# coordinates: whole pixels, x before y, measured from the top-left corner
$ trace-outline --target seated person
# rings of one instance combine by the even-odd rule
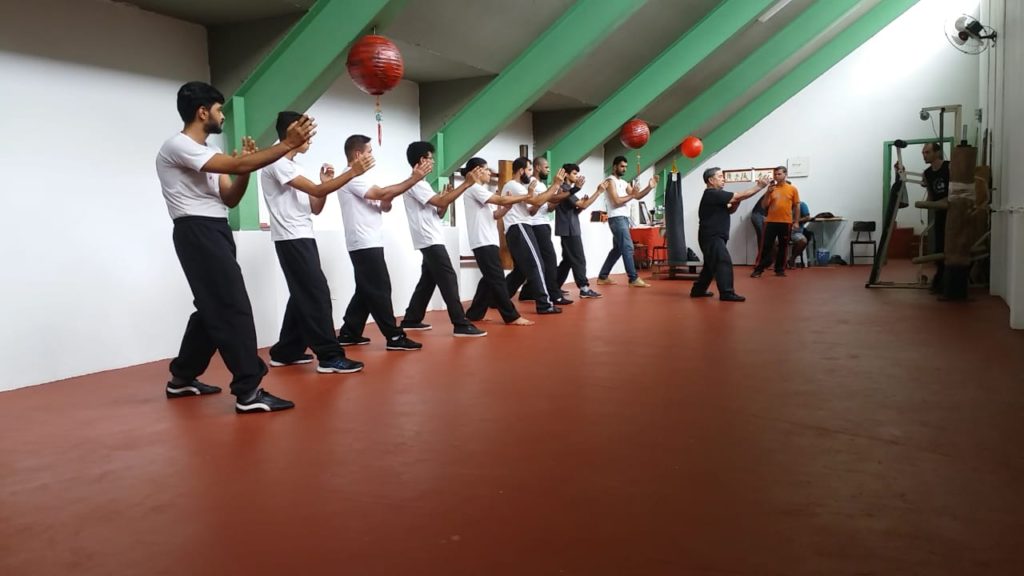
[[[810,240],[813,239],[813,232],[807,229],[807,223],[812,220],[807,203],[801,201],[799,207],[799,220],[797,225],[793,229],[791,233],[791,242],[792,250],[787,264],[788,268],[795,268],[795,260],[806,248]]]

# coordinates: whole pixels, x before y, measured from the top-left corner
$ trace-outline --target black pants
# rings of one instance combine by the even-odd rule
[[[403,320],[410,323],[420,323],[424,318],[428,304],[436,288],[440,289],[443,298],[447,307],[448,314],[453,325],[458,326],[466,326],[470,325],[463,310],[459,293],[458,279],[445,246],[441,245],[432,245],[420,250],[423,258],[420,278],[415,288]]]
[[[493,305],[497,307],[505,323],[516,321],[520,316],[513,303],[507,289],[505,274],[501,264],[499,247],[490,245],[479,247],[473,250],[478,267],[482,275],[472,302],[466,314],[470,320],[477,321],[483,319],[489,306]]]
[[[784,272],[787,251],[790,240],[790,234],[791,225],[788,223],[774,222],[765,222],[764,237],[755,271],[763,271],[771,262],[771,255],[777,241],[778,245],[774,265],[775,273]]]
[[[538,245],[531,226],[523,224],[515,224],[506,231],[506,238],[515,266],[532,286],[537,288],[533,294],[537,310],[544,310],[552,307],[551,298],[558,298],[561,294],[549,295],[543,273],[544,266]]]
[[[352,336],[362,336],[368,317],[372,316],[382,334],[389,340],[399,336],[404,336],[404,332],[396,325],[391,298],[391,283],[384,255],[384,248],[369,248],[349,252],[353,265],[355,280],[355,291],[344,316],[341,334]]]
[[[561,286],[564,282],[557,282],[558,277],[557,268],[557,258],[551,236],[551,225],[531,225],[530,227],[533,233],[540,256],[545,287],[550,298],[557,299],[561,297]],[[514,295],[525,283],[524,294],[536,299],[537,288],[529,282],[522,270],[517,265],[506,278],[509,294]]]
[[[935,211],[934,222],[932,230],[933,243],[932,248],[932,253],[944,253],[947,213],[946,209]],[[931,286],[933,291],[940,292],[944,290],[945,274],[945,270],[946,266],[944,261],[938,261],[936,264],[936,271]]]
[[[345,357],[344,351],[336,339],[333,321],[330,289],[322,270],[316,241],[311,238],[275,241],[275,248],[290,294],[286,308],[278,342],[270,349],[270,357],[275,360],[287,362],[300,358],[309,346],[320,361],[327,361]]]
[[[171,375],[190,381],[205,372],[215,351],[219,353],[233,377],[230,385],[231,393],[244,398],[255,392],[268,368],[257,352],[257,341],[251,305],[236,258],[236,247],[226,219],[194,216],[187,216],[174,220],[173,241],[180,263],[193,294],[196,311],[190,316],[181,344],[178,356],[169,363]]]
[[[733,264],[724,238],[716,237],[698,237],[699,244],[704,256],[704,263],[698,278],[693,285],[692,292],[699,294],[707,291],[713,278],[716,281],[720,296],[734,293],[733,274]]]
[[[589,282],[587,275],[585,251],[581,236],[561,236],[562,260],[557,269],[557,281],[561,287],[565,282],[571,269],[576,284],[579,289],[589,288]]]

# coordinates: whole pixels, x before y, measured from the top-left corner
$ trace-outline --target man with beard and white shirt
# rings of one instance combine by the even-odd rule
[[[564,170],[560,172],[562,181],[556,180],[548,193],[547,181],[550,174],[549,163],[546,157],[539,156],[533,159],[533,179],[536,183],[535,194],[547,200],[540,204],[531,204],[527,209],[531,216],[530,226],[534,233],[543,266],[542,270],[546,289],[554,305],[561,306],[574,303],[563,295],[557,272],[558,263],[552,240],[552,230],[549,215],[553,212],[552,207],[570,195],[560,187],[564,180]],[[510,295],[514,294],[523,284],[525,277],[520,269],[516,268],[508,275],[507,282]],[[538,288],[527,282],[523,288],[519,301],[527,301],[534,298]]]
[[[177,93],[177,109],[184,123],[183,129],[163,144],[156,158],[156,170],[173,225],[173,241],[176,252],[193,295],[196,310],[189,319],[177,357],[170,364],[171,379],[166,386],[166,397],[171,398],[217,394],[220,388],[196,380],[207,368],[214,353],[218,352],[232,375],[231,392],[236,398],[236,413],[271,412],[293,408],[293,403],[266,392],[260,384],[268,369],[258,354],[252,308],[236,256],[236,248],[227,217],[229,208],[237,206],[244,195],[250,174],[302,146],[315,134],[315,122],[305,116],[288,126],[281,142],[266,150],[258,151],[251,137],[244,137],[241,156],[228,156],[207,145],[208,136],[222,132],[224,97],[215,87],[203,82],[188,82]]]
[[[608,224],[613,236],[613,245],[600,271],[597,282],[600,285],[609,285],[617,283],[608,277],[617,260],[622,259],[629,281],[629,286],[644,288],[650,285],[640,279],[635,267],[634,256],[634,246],[629,232],[630,226],[630,201],[641,199],[657,186],[658,176],[653,177],[646,188],[638,191],[630,183],[623,179],[628,166],[628,160],[623,156],[617,156],[613,161],[613,174],[606,179],[606,200],[608,216]]]
[[[414,167],[411,175],[405,181],[386,187],[377,186],[365,175],[354,178],[339,190],[338,195],[344,223],[346,243],[353,266],[355,281],[355,292],[344,315],[344,322],[339,332],[338,339],[342,346],[365,345],[371,341],[362,335],[368,318],[371,314],[386,340],[386,349],[390,351],[414,351],[422,348],[421,344],[410,339],[396,323],[391,296],[391,283],[384,254],[382,213],[391,211],[393,199],[404,193],[433,170],[433,161],[425,160]],[[372,153],[370,138],[359,134],[351,136],[346,140],[344,150],[350,167],[363,156]]]
[[[458,199],[474,182],[475,173],[472,178],[466,178],[458,188],[446,190],[445,194],[438,194],[424,181],[419,181],[404,195],[407,217],[414,248],[422,253],[421,275],[412,295],[400,327],[404,330],[430,330],[432,326],[423,322],[427,307],[435,289],[439,289],[445,302],[450,320],[454,324],[454,337],[482,337],[488,334],[472,324],[467,318],[460,299],[458,277],[452,265],[444,240],[441,225],[441,218],[452,202]],[[410,144],[407,149],[407,160],[412,168],[426,161],[433,162],[434,146],[428,142],[418,141]]]
[[[542,314],[561,314],[561,309],[551,303],[561,294],[549,295],[543,272],[544,266],[539,248],[531,225],[532,219],[527,207],[548,201],[558,189],[565,174],[556,175],[557,186],[541,195],[534,194],[538,184],[532,177],[532,163],[527,157],[520,157],[513,161],[513,178],[506,183],[501,195],[513,197],[531,196],[524,201],[515,203],[504,216],[507,244],[513,258],[515,269],[520,270],[526,281],[537,287],[534,297],[537,313]]]
[[[496,307],[505,323],[510,325],[523,326],[533,325],[532,321],[522,318],[512,301],[507,289],[506,279],[501,262],[499,245],[500,240],[496,220],[501,219],[512,205],[527,201],[529,196],[512,197],[495,194],[486,186],[491,181],[492,174],[485,160],[474,156],[460,172],[465,179],[474,183],[464,194],[464,202],[469,244],[482,276],[471,304],[465,313],[470,321],[482,321],[490,305]],[[499,206],[498,211],[492,211],[491,206]]]
[[[278,341],[269,351],[272,367],[312,363],[312,356],[305,353],[308,347],[312,349],[318,361],[317,372],[322,373],[353,373],[363,369],[363,363],[348,359],[335,334],[329,285],[323,273],[317,243],[314,236],[312,215],[321,213],[329,195],[373,167],[373,155],[365,155],[353,163],[352,169],[335,178],[333,166],[325,165],[320,170],[320,183],[316,184],[305,176],[303,167],[295,161],[296,156],[309,150],[311,140],[261,171],[261,185],[270,217],[271,236],[290,295],[286,308]],[[287,126],[301,117],[297,112],[286,111],[279,113],[276,128],[280,139],[285,139]]]

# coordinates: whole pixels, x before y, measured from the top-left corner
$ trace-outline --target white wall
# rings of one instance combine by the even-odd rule
[[[850,224],[854,219],[881,222],[883,209],[881,182],[883,141],[935,137],[931,123],[919,120],[919,109],[928,105],[963,104],[965,122],[970,122],[969,138],[974,139],[974,111],[978,106],[979,57],[964,55],[948,45],[943,29],[949,13],[977,8],[977,1],[945,0],[923,0],[723,150],[711,157],[683,179],[687,239],[696,239],[698,203],[704,186],[700,175],[706,167],[719,166],[725,169],[785,165],[789,157],[810,157],[810,177],[792,179],[813,214],[828,211],[849,220],[836,236],[831,251],[848,260]],[[747,201],[733,220],[729,249],[736,263],[752,263],[756,256],[756,242],[749,218],[752,201]],[[907,224],[919,221],[919,211],[910,208],[902,218]],[[924,190],[911,185],[912,198]],[[726,189],[739,190],[744,186],[730,185]],[[919,148],[907,158],[919,157]]]
[[[204,28],[109,3],[74,0],[39,0],[0,4],[0,77],[8,79],[0,93],[0,107],[8,111],[4,124],[6,136],[0,143],[0,170],[4,201],[0,250],[0,319],[0,364],[5,368],[0,384],[2,390],[168,357],[176,352],[192,301],[171,244],[171,225],[153,167],[157,149],[181,126],[174,105],[175,91],[184,81],[209,78]]]

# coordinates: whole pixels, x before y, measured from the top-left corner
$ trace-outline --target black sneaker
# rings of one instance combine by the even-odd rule
[[[561,314],[562,310],[555,306],[550,306],[549,308],[537,310],[537,313],[541,315],[557,314]]]
[[[751,274],[751,278],[759,278],[763,275],[763,271],[755,269]]]
[[[387,341],[386,349],[390,351],[416,351],[422,349],[422,344],[413,341],[403,335],[404,336],[397,336]]]
[[[280,367],[292,365],[308,364],[313,361],[313,356],[309,354],[304,354],[299,358],[294,360],[286,361],[281,361],[271,358],[270,363],[269,363],[271,367]]]
[[[368,345],[371,341],[369,338],[341,333],[339,332],[338,341],[341,346]]]
[[[710,291],[699,292],[701,293],[691,291],[690,296],[692,298],[714,297],[714,292]]]
[[[358,361],[350,360],[346,358],[338,358],[325,361],[320,361],[316,371],[323,374],[332,373],[352,373],[361,371],[364,367],[363,363]]]
[[[267,412],[275,412],[290,409],[296,407],[293,402],[277,397],[264,390],[260,387],[251,398],[246,400],[237,399],[235,409],[236,413],[241,414]]]
[[[574,301],[568,299],[564,297],[561,297],[553,301],[553,304],[559,306],[564,306],[573,304]]]
[[[166,394],[167,398],[176,398],[216,394],[220,393],[223,390],[219,387],[204,384],[197,380],[193,380],[192,382],[184,385],[176,385],[169,381],[166,386]]]
[[[487,336],[487,332],[482,330],[471,324],[467,325],[462,325],[454,327],[454,337],[463,337],[470,338]]]
[[[780,277],[786,277],[787,275],[785,271],[783,270],[779,270],[781,271],[775,271],[774,274],[775,276]]]
[[[601,294],[593,290],[588,287],[580,290],[580,299],[596,299],[603,298]]]
[[[720,295],[720,301],[731,302],[743,302],[747,299],[742,296],[735,293],[728,293]]]
[[[403,321],[400,326],[403,330],[412,331],[427,331],[432,329],[432,325],[420,322],[410,322],[408,323]]]

